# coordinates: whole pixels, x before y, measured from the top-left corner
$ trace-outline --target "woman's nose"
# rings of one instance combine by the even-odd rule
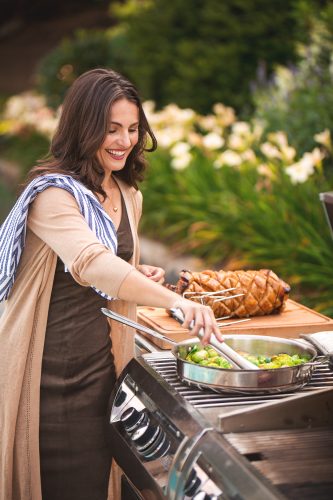
[[[119,142],[121,146],[126,148],[131,146],[131,140],[128,132],[124,131],[119,138]]]

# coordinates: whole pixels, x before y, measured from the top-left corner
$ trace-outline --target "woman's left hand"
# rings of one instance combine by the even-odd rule
[[[148,278],[156,282],[161,284],[164,282],[165,272],[162,268],[144,264],[137,266],[138,270]]]

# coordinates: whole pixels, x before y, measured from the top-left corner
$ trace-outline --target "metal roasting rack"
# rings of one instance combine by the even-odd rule
[[[240,297],[246,294],[243,292],[227,296],[223,295],[226,293],[241,289],[238,287],[229,288],[210,292],[201,291],[203,292],[184,292],[182,297],[198,301],[203,305],[207,305],[206,298],[213,298],[213,303],[220,302]],[[219,327],[223,327],[232,325],[236,323],[246,322],[251,320],[251,318],[240,319],[225,323],[224,320],[232,318],[232,315],[223,316],[216,319]]]

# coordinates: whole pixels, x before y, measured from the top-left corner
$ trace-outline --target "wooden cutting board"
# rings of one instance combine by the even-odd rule
[[[222,333],[229,334],[241,333],[248,334],[267,335],[288,338],[296,338],[302,333],[313,333],[321,331],[333,331],[333,319],[323,315],[299,303],[289,299],[286,304],[285,310],[279,314],[252,318],[248,321],[243,323],[237,323],[221,329]],[[165,309],[161,308],[145,307],[138,307],[138,322],[142,324],[150,327],[174,341],[179,342],[188,339],[191,334],[187,329],[182,328],[180,324],[174,319],[169,316]],[[142,333],[154,344],[162,349],[170,349],[171,345],[163,340],[155,339]],[[233,320],[226,320],[227,323]]]

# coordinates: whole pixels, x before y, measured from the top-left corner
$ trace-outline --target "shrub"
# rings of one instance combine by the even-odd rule
[[[110,29],[112,30],[101,31],[81,30],[77,31],[72,39],[66,39],[62,41],[60,45],[45,57],[41,62],[38,69],[36,78],[37,88],[40,92],[46,96],[48,104],[55,108],[60,105],[67,90],[71,84],[79,75],[88,70],[99,67],[110,67],[122,73],[126,74],[126,55],[128,52],[127,48],[126,37],[122,29]]]
[[[280,67],[276,71],[272,82],[255,93],[255,103],[256,107],[255,116],[262,121],[267,132],[279,130],[285,130],[290,141],[302,152],[310,150],[314,147],[314,135],[327,127],[333,133],[333,73],[332,69],[333,57],[333,35],[323,21],[312,21],[312,30],[309,43],[299,48],[299,61],[295,68]]]
[[[78,31],[72,39],[66,39],[42,61],[37,73],[38,90],[47,96],[48,103],[54,107],[59,105],[68,86],[76,77],[85,71],[100,66],[111,67],[128,77],[137,85],[145,99],[153,99],[160,108],[171,102],[206,113],[215,102],[222,101],[238,109],[252,110],[251,83],[255,79],[259,66],[264,64],[269,75],[275,63],[284,63],[294,59],[295,22],[292,7],[299,0],[285,0],[281,10],[281,0],[224,0],[175,0],[168,2],[161,0],[147,1],[130,0],[112,4],[111,9],[113,16],[118,22],[118,27],[105,31]]]
[[[284,0],[282,10],[280,0],[224,0],[174,0],[168,3],[163,0],[147,1],[131,0],[111,7],[113,13],[120,21],[128,23],[128,41],[134,56],[128,72],[139,87],[145,98],[154,100],[159,108],[173,101],[183,107],[190,107],[206,114],[215,102],[223,102],[238,109],[247,108],[251,103],[250,84],[255,78],[259,64],[265,62],[269,74],[274,64],[293,60],[294,46],[293,34],[296,24],[294,20],[292,9],[295,0]]]
[[[316,140],[324,147],[316,147],[312,152],[301,155],[288,142],[285,134],[281,132],[270,134],[267,140],[263,138],[261,128],[255,123],[237,122],[229,109],[219,105],[215,107],[216,114],[206,117],[192,116],[182,110],[176,120],[176,109],[168,107],[159,114],[151,116],[159,141],[167,147],[153,154],[147,179],[142,186],[144,197],[143,231],[153,236],[158,232],[159,236],[177,251],[188,252],[202,257],[207,264],[215,268],[271,268],[292,285],[294,297],[327,314],[333,315],[333,269],[331,265],[333,254],[333,245],[330,233],[319,198],[319,192],[331,190],[333,175],[323,170],[323,158],[332,159],[332,146],[328,132],[318,135]]]

